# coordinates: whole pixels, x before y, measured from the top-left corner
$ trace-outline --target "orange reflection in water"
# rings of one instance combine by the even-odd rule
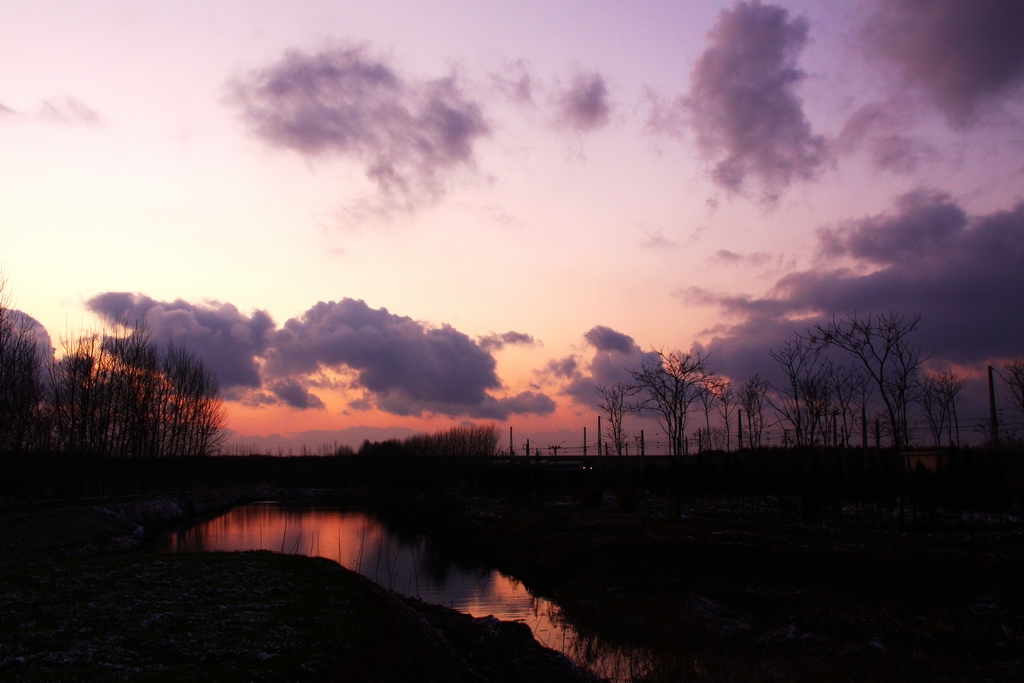
[[[626,682],[634,677],[623,672],[636,670],[636,662],[625,660],[623,650],[583,637],[563,621],[558,606],[545,598],[531,594],[522,584],[498,571],[457,564],[424,538],[397,537],[369,514],[324,507],[297,507],[268,503],[256,503],[236,508],[225,514],[164,538],[158,546],[158,552],[170,553],[187,552],[263,550],[328,558],[390,589],[478,617],[492,615],[504,621],[520,621],[528,625],[539,643],[564,653],[602,678]]]

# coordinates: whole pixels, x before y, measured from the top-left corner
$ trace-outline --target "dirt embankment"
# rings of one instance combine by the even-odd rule
[[[410,681],[594,681],[565,658],[538,645],[525,625],[472,617],[398,596],[327,560],[262,552],[159,555],[137,552],[156,532],[258,499],[281,498],[281,491],[245,489],[176,496],[152,496],[118,501],[54,502],[4,507],[0,513],[0,634],[0,679],[7,681],[109,680],[281,680]]]

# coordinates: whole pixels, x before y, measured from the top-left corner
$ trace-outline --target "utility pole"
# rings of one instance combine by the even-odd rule
[[[738,435],[738,450],[742,450],[743,444],[743,432],[742,425],[743,413],[742,409],[737,409]]]
[[[993,374],[993,367],[988,365],[988,378],[989,400],[991,433],[990,437],[993,446],[998,447],[999,443],[998,425],[996,407]]]
[[[640,433],[639,452],[641,460],[640,461],[640,471],[641,481],[643,478],[645,467],[645,451],[644,430],[641,430]]]

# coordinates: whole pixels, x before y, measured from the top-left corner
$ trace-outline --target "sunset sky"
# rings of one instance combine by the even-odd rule
[[[37,2],[2,0],[0,17],[0,262],[14,306],[41,323],[60,352],[60,339],[119,316],[144,317],[157,339],[184,342],[218,372],[231,430],[244,438],[279,434],[296,442],[342,439],[491,422],[554,443],[596,422],[594,384],[614,381],[646,351],[703,345],[718,370],[735,380],[770,371],[769,349],[831,314],[890,310],[923,314],[917,341],[930,355],[929,368],[977,374],[989,363],[1024,354],[1024,8],[1020,0],[838,0],[831,2],[557,2],[458,0],[431,2]]]

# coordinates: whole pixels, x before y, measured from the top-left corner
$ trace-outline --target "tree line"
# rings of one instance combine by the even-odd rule
[[[61,353],[55,357],[51,348],[43,348],[30,319],[12,308],[3,282],[0,278],[0,452],[18,454],[34,452],[102,458],[154,458],[204,455],[216,450],[222,438],[225,416],[216,375],[184,347],[174,344],[158,345],[143,322],[125,322],[76,336],[68,335],[60,340]]]
[[[471,426],[461,426],[435,432],[431,434],[417,434],[401,439],[389,439],[378,443],[365,440],[358,451],[359,456],[402,456],[425,457],[462,457],[493,456],[497,454],[500,435],[496,424]]]
[[[608,421],[604,436],[620,456],[631,438],[624,426],[625,416],[632,414],[654,417],[668,439],[669,453],[676,456],[696,452],[762,447],[766,428],[776,426],[783,430],[783,447],[806,448],[867,446],[890,447],[901,453],[913,445],[956,448],[962,444],[959,402],[967,380],[959,371],[929,372],[923,367],[927,357],[912,340],[922,317],[892,312],[883,314],[849,315],[816,325],[768,352],[777,365],[781,379],[771,383],[756,373],[741,383],[717,373],[704,350],[655,350],[629,371],[631,381],[597,386],[597,407]],[[1024,359],[1006,361],[996,374],[1014,409],[1024,418]],[[1003,426],[1003,445],[1019,446],[1022,435],[1018,426]],[[994,423],[981,425],[991,443],[999,439]]]

